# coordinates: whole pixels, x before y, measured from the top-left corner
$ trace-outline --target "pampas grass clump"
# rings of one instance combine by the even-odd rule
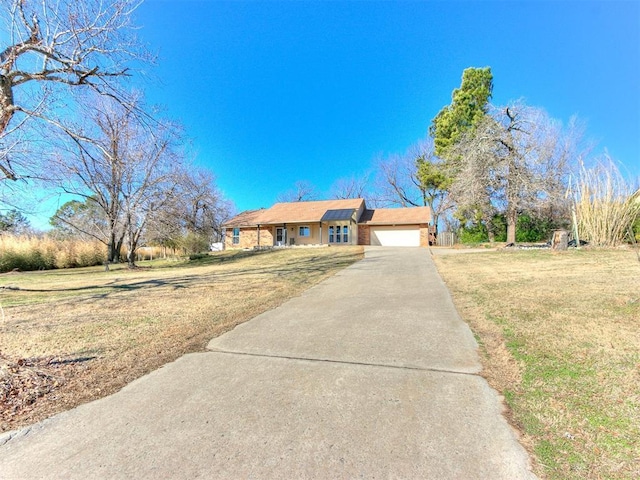
[[[106,257],[106,247],[98,241],[84,241],[68,239],[64,240],[57,240],[47,236],[24,236],[0,235],[0,272],[5,272],[17,269],[23,271],[63,268],[71,268],[98,265],[103,263]]]
[[[631,240],[632,226],[640,215],[640,190],[624,178],[614,163],[609,160],[589,169],[583,167],[575,189],[575,207],[580,238],[588,241],[593,245],[607,247],[617,246]]]

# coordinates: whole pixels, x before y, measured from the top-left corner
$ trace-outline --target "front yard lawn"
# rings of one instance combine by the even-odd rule
[[[210,339],[295,296],[363,257],[362,246],[274,250],[255,252],[221,252],[193,260],[142,262],[140,269],[128,270],[125,265],[115,265],[106,273],[102,267],[36,272],[12,272],[0,275],[0,338],[0,431],[11,430],[116,391],[133,380],[189,352],[202,351]]]
[[[505,397],[511,420],[523,433],[523,442],[536,458],[536,472],[541,478],[564,479],[640,479],[640,261],[633,250],[592,250],[582,249],[559,253],[544,251],[497,252],[434,257],[438,268],[451,291],[460,314],[470,325],[480,343],[486,379]]]

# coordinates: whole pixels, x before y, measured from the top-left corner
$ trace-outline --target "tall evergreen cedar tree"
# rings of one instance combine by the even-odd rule
[[[493,83],[493,77],[490,67],[478,68],[471,67],[463,71],[461,87],[452,92],[452,103],[444,107],[434,118],[428,132],[434,140],[436,156],[449,161],[451,147],[460,139],[461,135],[475,127],[485,117],[488,107],[488,102],[492,95]]]
[[[429,128],[429,133],[434,142],[434,155],[429,158],[420,157],[416,159],[417,176],[421,189],[424,193],[425,201],[432,209],[434,213],[434,224],[437,228],[439,215],[452,205],[447,205],[445,199],[454,180],[456,159],[451,150],[464,133],[468,132],[481,122],[488,110],[488,102],[492,95],[493,77],[490,67],[480,68],[469,67],[463,71],[461,87],[453,91],[451,104],[446,106],[437,114]]]

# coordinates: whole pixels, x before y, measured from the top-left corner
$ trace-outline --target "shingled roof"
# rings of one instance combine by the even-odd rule
[[[238,227],[257,226],[256,219],[259,215],[266,210],[262,207],[261,209],[251,210],[244,211],[229,220],[222,225],[225,227]]]
[[[347,209],[356,210],[360,208],[364,203],[364,199],[346,199],[344,200],[308,201],[304,202],[278,203],[263,212],[256,220],[260,224],[290,223],[313,222],[320,222],[328,210],[343,210]]]
[[[336,200],[278,203],[268,209],[248,210],[225,222],[224,227],[256,227],[260,225],[347,220],[352,216],[354,212],[364,206],[364,199],[347,199],[343,200]],[[360,218],[356,219],[360,224],[375,225],[392,225],[425,224],[430,222],[431,216],[429,207],[414,207],[410,208],[399,208],[364,210]]]
[[[393,208],[369,210],[365,210],[358,222],[359,224],[376,225],[396,225],[419,224],[428,224],[430,221],[430,207],[412,207],[410,208]]]

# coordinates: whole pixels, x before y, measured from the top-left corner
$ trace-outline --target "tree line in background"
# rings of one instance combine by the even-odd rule
[[[232,205],[220,195],[211,172],[195,167],[190,161],[180,127],[161,117],[144,103],[141,93],[128,88],[127,80],[134,74],[132,68],[152,62],[152,58],[135,36],[132,15],[140,2],[133,0],[116,0],[105,2],[99,0],[43,2],[38,0],[8,0],[1,5],[0,15],[7,30],[7,45],[0,53],[0,195],[5,208],[0,217],[0,231],[21,234],[29,233],[28,223],[19,208],[21,197],[39,188],[71,195],[74,199],[61,206],[52,219],[52,235],[58,239],[92,239],[106,246],[106,262],[119,262],[125,248],[128,264],[135,267],[135,250],[143,243],[193,251],[205,249],[221,235],[221,224],[232,213]]]
[[[193,252],[205,249],[222,235],[222,224],[234,210],[217,189],[213,174],[190,163],[182,129],[145,104],[141,93],[131,89],[127,82],[137,68],[154,60],[135,36],[132,15],[138,5],[137,0],[75,1],[6,0],[0,8],[0,16],[6,28],[5,46],[0,53],[0,201],[0,233],[29,234],[29,224],[18,206],[36,188],[71,195],[74,199],[61,206],[51,220],[55,239],[93,240],[105,246],[107,263],[120,261],[125,250],[129,266],[135,266],[135,251],[141,245],[156,245]],[[602,161],[588,168],[589,150],[582,147],[582,132],[575,120],[564,126],[543,111],[519,101],[505,106],[492,106],[493,78],[490,68],[467,68],[463,73],[461,86],[453,91],[451,103],[443,108],[431,122],[426,139],[410,147],[406,154],[379,157],[373,172],[336,181],[331,192],[334,198],[365,197],[370,207],[431,206],[435,225],[458,232],[463,241],[547,241],[552,230],[574,224],[575,236],[600,245],[615,245],[640,233],[640,192],[621,176],[612,161]],[[277,199],[281,201],[302,201],[318,198],[312,183],[301,181]]]
[[[549,241],[553,231],[562,228],[571,229],[576,237],[603,246],[615,245],[628,240],[640,240],[640,189],[624,179],[613,162],[605,156],[591,161],[589,147],[583,146],[583,130],[575,118],[566,126],[549,117],[545,111],[519,101],[503,106],[492,106],[493,78],[490,68],[467,68],[463,73],[461,86],[453,91],[451,104],[446,106],[436,115],[428,129],[428,138],[414,145],[403,155],[393,154],[379,159],[372,173],[335,182],[332,192],[334,198],[366,198],[369,205],[379,207],[429,206],[432,210],[434,224],[456,232],[463,243],[502,242],[512,243]],[[317,196],[310,182],[298,182],[293,189],[280,197],[280,201],[310,200]]]

